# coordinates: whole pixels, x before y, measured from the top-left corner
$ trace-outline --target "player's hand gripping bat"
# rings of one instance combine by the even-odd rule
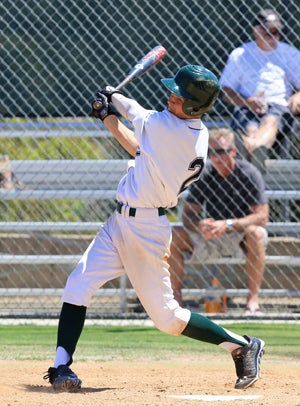
[[[120,84],[116,86],[115,90],[121,90],[124,86],[145,74],[148,71],[154,67],[166,54],[166,50],[162,45],[157,45],[145,55],[132,67],[128,74],[125,78]],[[102,106],[101,101],[95,100],[92,106],[94,110],[100,110]]]

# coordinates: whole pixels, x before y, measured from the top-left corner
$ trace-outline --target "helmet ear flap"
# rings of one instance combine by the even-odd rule
[[[205,107],[202,107],[198,101],[189,100],[189,99],[184,102],[182,106],[182,109],[185,114],[192,116],[199,116],[210,110],[213,106],[215,102],[216,98],[215,97],[209,105]]]
[[[195,116],[197,116],[201,114],[201,109],[199,101],[187,100],[183,103],[182,108],[183,112],[188,115]]]

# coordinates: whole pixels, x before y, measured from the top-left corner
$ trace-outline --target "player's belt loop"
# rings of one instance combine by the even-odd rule
[[[128,211],[129,217],[135,217],[136,213],[136,208],[129,207],[129,213]],[[119,202],[117,202],[117,204],[116,208],[117,212],[121,214],[122,212],[122,207],[125,206],[123,203]]]
[[[161,216],[165,215],[166,213],[165,209],[161,207],[159,207],[158,210],[158,215]]]
[[[117,212],[121,214],[122,212],[122,208],[123,204],[119,202],[117,202],[116,209]]]
[[[130,207],[129,210],[129,217],[135,217],[136,213],[136,208],[134,208]]]

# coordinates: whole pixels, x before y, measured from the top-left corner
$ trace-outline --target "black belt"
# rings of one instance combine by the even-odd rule
[[[137,208],[129,207],[129,216],[131,217],[135,217]],[[116,208],[117,212],[121,214],[122,210],[122,207],[124,204],[120,202],[117,202],[117,204]],[[156,209],[158,210],[158,216],[162,216],[166,214],[166,212],[164,208],[160,207]]]

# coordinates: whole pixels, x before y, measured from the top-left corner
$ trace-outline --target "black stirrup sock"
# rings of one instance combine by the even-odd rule
[[[191,313],[191,317],[186,327],[181,334],[197,340],[214,344],[218,345],[224,342],[230,342],[238,344],[244,347],[245,342],[240,340],[238,335],[236,335],[218,325],[210,320],[206,317],[196,313]]]
[[[77,343],[81,334],[84,325],[87,307],[83,306],[79,306],[71,304],[64,302],[62,306],[61,312],[59,320],[57,338],[57,347],[61,346],[67,351],[70,356],[69,365],[73,362],[72,356],[75,351]]]

